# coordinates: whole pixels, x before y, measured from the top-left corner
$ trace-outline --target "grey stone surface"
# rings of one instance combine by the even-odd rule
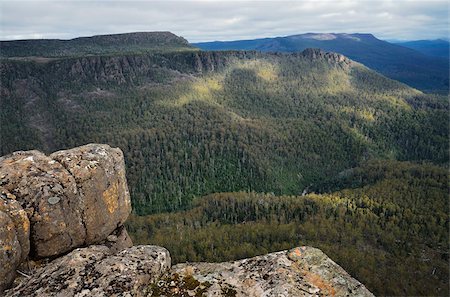
[[[146,296],[149,284],[154,283],[170,269],[171,261],[169,253],[166,249],[156,246],[135,246],[124,250],[115,255],[111,254],[110,250],[104,246],[91,246],[87,248],[79,248],[64,256],[57,259],[36,271],[30,279],[25,279],[15,288],[6,291],[6,297],[37,296],[75,296],[79,297],[90,296]]]
[[[343,269],[318,249],[310,247],[300,247],[287,251],[283,251],[233,262],[215,263],[198,263],[180,264],[173,267],[170,278],[178,280],[177,291],[183,291],[187,294],[195,294],[200,292],[206,296],[282,296],[286,297],[291,296],[374,296],[362,284],[353,278]],[[195,283],[194,279],[198,282],[195,288],[188,290],[185,283]],[[160,287],[165,287],[174,290],[165,284]]]

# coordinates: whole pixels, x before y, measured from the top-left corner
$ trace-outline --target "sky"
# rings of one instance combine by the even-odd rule
[[[324,33],[371,33],[380,39],[391,40],[409,40],[449,38],[449,1],[433,0],[339,0],[255,1],[251,0],[243,1],[226,0],[180,1],[114,1],[60,0],[56,1],[20,0],[0,0],[0,40],[49,38],[68,39],[76,37],[118,33],[150,31],[170,31],[193,42],[220,40],[233,40],[292,35],[311,32]]]

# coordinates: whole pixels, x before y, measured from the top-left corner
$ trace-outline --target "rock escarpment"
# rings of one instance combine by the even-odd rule
[[[171,266],[170,254],[165,248],[156,246],[133,246],[123,224],[131,210],[130,199],[125,178],[124,162],[122,152],[105,145],[90,144],[70,150],[60,151],[47,156],[37,151],[17,152],[0,159],[0,292],[9,296],[241,296],[373,296],[370,292],[318,249],[307,247],[302,247],[237,261],[221,263],[193,263]],[[16,279],[14,287],[3,292],[12,282],[19,266],[24,267],[27,260],[44,258],[38,268],[21,273],[22,277]]]

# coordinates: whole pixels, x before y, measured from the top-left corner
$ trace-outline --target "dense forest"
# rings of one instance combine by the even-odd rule
[[[136,243],[160,244],[168,248],[176,261],[220,261],[241,258],[302,245],[312,245],[320,248],[378,295],[448,295],[448,172],[448,97],[426,94],[383,76],[341,55],[308,49],[300,53],[281,54],[244,51],[204,52],[184,48],[185,40],[170,43],[181,47],[175,50],[87,55],[64,57],[59,52],[50,58],[2,58],[0,65],[0,156],[19,150],[36,149],[48,152],[94,142],[108,144],[123,149],[134,213],[127,226]]]
[[[394,44],[377,38],[371,34],[322,33],[308,33],[282,37],[229,41],[213,41],[193,44],[203,50],[256,50],[266,52],[299,52],[309,48],[320,48],[327,51],[340,53],[392,79],[400,81],[425,92],[434,93],[449,94],[449,60],[448,41],[431,41],[429,45],[420,40],[417,44],[413,43]],[[437,50],[426,51],[427,47]],[[442,52],[437,56],[433,55]]]
[[[253,52],[184,52],[148,55],[72,58],[40,63],[9,60],[2,64],[2,75],[1,150],[1,155],[20,149],[40,149],[48,152],[92,142],[107,143],[121,148],[125,154],[129,184],[136,214],[146,214],[190,208],[192,198],[216,192],[241,191],[272,192],[276,194],[299,195],[313,185],[369,159],[425,160],[439,164],[448,163],[448,103],[445,97],[428,95],[386,78],[357,63],[338,55],[310,50],[300,54],[264,54]]]
[[[135,243],[150,243],[165,246],[170,250],[175,262],[196,261],[221,261],[244,258],[301,245],[309,245],[319,247],[347,271],[363,283],[376,295],[387,296],[448,295],[449,278],[448,261],[448,233],[449,223],[448,212],[448,171],[432,165],[393,161],[369,161],[336,180],[336,185],[350,188],[326,194],[310,194],[303,196],[277,196],[252,192],[219,193],[206,196],[195,201],[195,207],[188,211],[146,216],[132,216],[127,225]]]

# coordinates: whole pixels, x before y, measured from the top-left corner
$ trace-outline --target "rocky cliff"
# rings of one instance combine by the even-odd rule
[[[48,156],[36,151],[20,151],[0,158],[0,291],[9,296],[373,296],[367,289],[319,250],[311,247],[301,247],[233,262],[219,263],[190,263],[171,266],[170,254],[165,248],[156,246],[133,246],[123,225],[131,210],[130,197],[127,186],[122,152],[106,145],[91,144],[69,150],[56,152]]]

